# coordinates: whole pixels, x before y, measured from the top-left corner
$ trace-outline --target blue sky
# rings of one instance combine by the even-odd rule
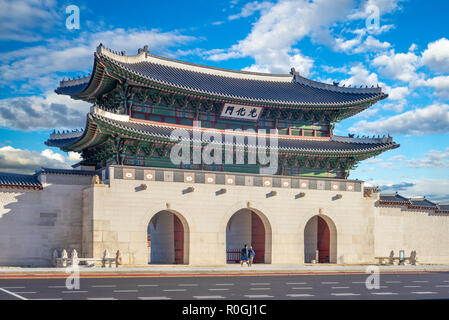
[[[41,166],[68,167],[77,160],[77,155],[63,153],[56,149],[46,147],[43,143],[53,129],[67,129],[83,127],[89,104],[56,95],[53,91],[64,76],[83,76],[91,71],[95,47],[100,43],[115,50],[135,54],[138,48],[148,44],[152,53],[195,63],[233,69],[280,73],[288,73],[292,67],[308,78],[325,82],[339,81],[347,85],[381,85],[390,97],[366,111],[337,125],[335,133],[341,135],[351,132],[362,135],[392,135],[401,147],[359,164],[350,176],[381,187],[384,192],[398,191],[407,196],[425,196],[438,201],[449,200],[449,37],[446,16],[449,11],[449,1],[399,0],[362,0],[206,1],[134,1],[129,4],[108,1],[0,0],[0,154],[0,171],[31,172]],[[80,29],[66,29],[66,8],[69,4],[80,7]],[[379,10],[379,24],[369,29],[373,9]]]

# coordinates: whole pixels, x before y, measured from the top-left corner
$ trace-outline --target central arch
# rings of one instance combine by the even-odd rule
[[[314,259],[318,263],[337,263],[337,231],[334,222],[329,217],[322,215],[316,215],[308,220],[304,230],[304,263],[311,263]]]
[[[226,227],[226,243],[227,263],[234,263],[239,261],[240,257],[240,250],[243,248],[244,244],[251,245],[255,253],[254,263],[271,263],[271,226],[267,218],[261,213],[255,210],[245,208],[237,211],[230,217]]]
[[[158,212],[153,216],[148,224],[147,229],[148,259],[148,264],[188,264],[189,232],[188,224],[182,215],[172,210],[163,210]]]

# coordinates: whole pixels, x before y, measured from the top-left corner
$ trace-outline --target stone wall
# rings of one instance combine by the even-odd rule
[[[382,206],[376,210],[375,221],[375,253],[376,257],[387,257],[392,250],[395,256],[399,256],[399,250],[405,250],[405,255],[409,256],[411,251],[416,251],[418,262],[425,264],[449,264],[449,214],[436,213],[432,210],[412,210],[405,207]]]
[[[47,174],[43,184],[43,190],[20,190],[12,188],[0,188],[0,265],[43,266],[49,265],[51,260],[51,253],[53,249],[72,248],[80,252],[81,248],[82,220],[82,191],[91,181],[92,177],[88,176],[79,177],[67,176],[62,177]],[[47,183],[54,180],[58,180],[59,184]]]
[[[92,184],[92,177],[86,176],[45,174],[42,190],[21,190],[9,188],[0,188],[0,265],[49,266],[52,249],[76,249],[82,257],[101,258],[105,249],[114,252],[120,249],[124,265],[146,265],[149,260],[147,237],[149,222],[160,211],[176,214],[184,226],[184,263],[195,266],[217,266],[226,264],[226,247],[240,248],[243,243],[250,243],[250,215],[233,217],[230,231],[226,228],[232,216],[241,210],[256,213],[265,224],[266,262],[276,264],[304,264],[305,241],[310,247],[316,243],[314,227],[305,232],[306,224],[319,214],[328,224],[331,234],[330,257],[332,262],[342,264],[363,263],[370,264],[375,262],[374,257],[388,256],[392,249],[396,256],[401,249],[408,255],[415,249],[420,263],[449,263],[449,215],[396,207],[378,207],[379,193],[364,197],[362,183],[358,181],[327,179],[311,179],[216,173],[202,173],[179,170],[111,166],[106,184]],[[156,236],[152,245],[155,262],[164,254],[173,255],[171,245],[166,241],[160,247]]]

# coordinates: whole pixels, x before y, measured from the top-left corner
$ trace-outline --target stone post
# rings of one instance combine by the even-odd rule
[[[66,267],[67,265],[68,254],[66,250],[64,249],[63,248],[61,255],[62,263],[62,267]]]
[[[74,248],[71,253],[71,262],[72,266],[78,265],[78,254],[76,250]]]

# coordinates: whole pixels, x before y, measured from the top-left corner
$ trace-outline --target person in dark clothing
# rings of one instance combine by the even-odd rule
[[[240,262],[242,267],[243,265],[243,263],[247,263],[249,267],[249,250],[247,246],[247,244],[245,244],[243,249],[241,251],[241,257]]]

